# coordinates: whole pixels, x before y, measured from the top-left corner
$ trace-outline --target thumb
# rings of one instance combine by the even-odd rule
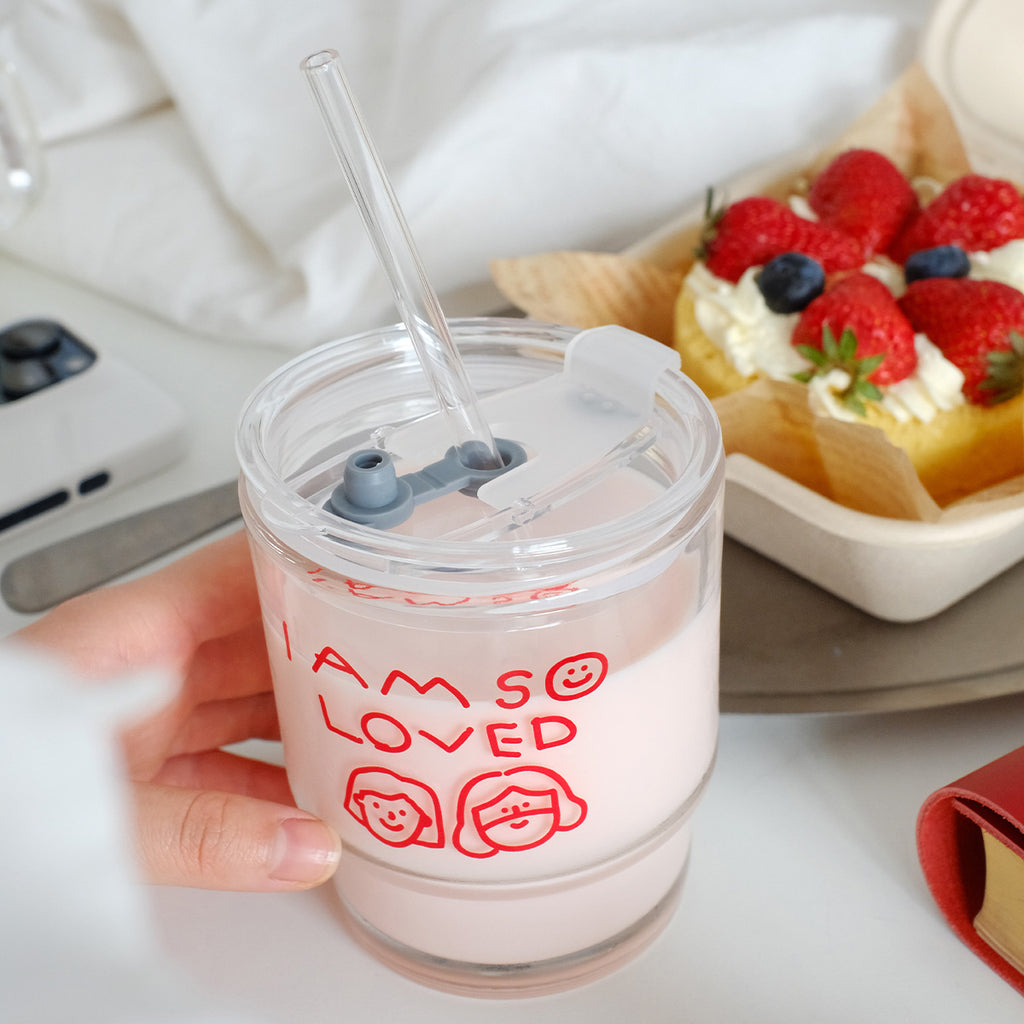
[[[339,836],[323,821],[296,808],[236,794],[205,790],[190,790],[148,783],[134,784],[139,853],[146,876],[151,882],[210,889],[275,892],[311,888],[327,880],[337,868],[341,850]]]

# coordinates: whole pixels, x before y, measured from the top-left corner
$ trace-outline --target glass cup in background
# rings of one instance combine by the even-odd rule
[[[393,968],[435,987],[479,995],[535,994],[584,982],[632,957],[659,932],[671,915],[688,860],[691,815],[710,773],[716,747],[723,457],[717,418],[703,395],[678,372],[660,376],[653,421],[657,440],[644,453],[568,503],[516,531],[481,540],[448,540],[437,536],[480,514],[481,501],[458,493],[421,505],[407,523],[387,531],[350,523],[322,509],[348,453],[386,440],[387,428],[433,411],[434,405],[404,328],[391,328],[328,344],[294,359],[259,387],[243,411],[239,431],[242,509],[253,550],[289,778],[298,804],[329,821],[341,834],[345,849],[335,885],[359,939]],[[452,334],[480,397],[560,372],[566,344],[575,331],[517,320],[452,320]]]
[[[7,230],[20,220],[38,197],[43,187],[43,160],[32,113],[13,64],[0,58],[0,230]]]

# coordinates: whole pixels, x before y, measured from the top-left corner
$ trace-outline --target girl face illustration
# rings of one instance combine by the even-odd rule
[[[511,785],[491,800],[473,808],[473,816],[479,834],[485,843],[497,850],[527,849],[544,842],[559,828],[559,815],[558,794],[554,789],[536,790]]]
[[[354,801],[362,808],[364,825],[376,837],[389,845],[402,846],[415,842],[425,827],[431,823],[429,818],[404,794],[389,795],[368,791],[354,794]]]
[[[375,838],[392,847],[402,847],[411,845],[441,847],[444,841],[441,811],[436,794],[427,786],[415,779],[401,776],[387,769],[374,766],[367,766],[353,770],[347,781],[344,805],[349,814]]]
[[[558,833],[573,830],[582,823],[587,813],[587,803],[575,795],[562,777],[552,770],[542,766],[522,766],[501,772],[488,772],[473,778],[461,790],[458,800],[458,822],[452,838],[453,845],[467,856],[484,858],[493,856],[502,851],[519,851],[530,850],[545,843]]]

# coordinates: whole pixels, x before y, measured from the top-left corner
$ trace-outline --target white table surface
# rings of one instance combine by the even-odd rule
[[[915,856],[914,825],[918,807],[931,790],[1024,742],[1023,696],[933,710],[857,716],[723,716],[718,762],[707,794],[695,813],[693,859],[677,913],[662,936],[642,956],[612,976],[572,992],[529,1000],[473,1000],[435,992],[396,976],[361,950],[337,922],[327,891],[275,896],[165,889],[153,890],[157,925],[170,954],[216,998],[270,1021],[303,1024],[350,1022],[613,1022],[828,1022],[834,1024],[874,1022],[1018,1022],[1024,1014],[1022,998],[963,947],[944,924],[927,891]],[[0,540],[0,563],[43,543],[222,481],[236,473],[232,431],[240,404],[253,385],[286,357],[279,351],[209,342],[8,260],[0,260],[0,323],[31,315],[56,317],[104,351],[115,353],[155,379],[184,404],[190,413],[190,445],[186,460],[146,482]],[[7,633],[27,620],[3,607],[0,631]]]

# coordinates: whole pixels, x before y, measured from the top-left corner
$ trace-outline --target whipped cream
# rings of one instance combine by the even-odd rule
[[[970,267],[969,277],[980,280],[994,280],[1011,286],[1024,292],[1024,239],[1015,239],[1000,247],[987,251],[969,253]]]
[[[922,333],[915,334],[915,350],[918,358],[915,372],[903,380],[883,388],[883,397],[880,404],[901,423],[913,419],[927,423],[940,411],[952,409],[966,401],[963,394],[964,374],[958,367],[945,358],[941,351]]]
[[[694,295],[696,319],[703,332],[720,348],[738,372],[745,376],[764,375],[778,379],[786,379],[807,368],[809,364],[792,346],[790,339],[800,314],[775,314],[768,308],[756,283],[756,275],[761,267],[752,267],[746,271],[735,285],[711,273],[704,264],[697,262],[686,278],[686,285]]]
[[[801,194],[795,193],[789,196],[788,205],[792,212],[801,218],[815,222],[819,220],[817,213],[811,207],[806,196]]]
[[[903,271],[901,266],[887,257],[881,255],[877,255],[860,268],[863,272],[876,278],[882,282],[897,299],[901,297],[906,290],[906,286]]]
[[[695,263],[684,283],[694,297],[695,317],[704,334],[720,349],[738,373],[750,377],[759,375],[783,381],[812,366],[791,344],[792,334],[800,314],[775,314],[767,306],[755,280],[760,267],[749,268],[735,285],[711,273],[703,263]],[[902,423],[915,419],[926,424],[939,412],[963,403],[963,375],[924,334],[914,336],[918,361],[914,372],[902,381],[883,389],[882,407]],[[839,368],[815,376],[809,383],[814,411],[845,421],[858,421],[858,415],[844,404],[840,396],[850,383],[849,375]],[[903,289],[902,273],[896,264],[882,257],[865,264],[864,271],[879,278],[898,295]],[[1024,261],[1024,248],[1018,256]],[[1024,284],[1024,262],[1021,269]]]
[[[919,421],[925,423],[930,422],[938,411],[952,408],[964,402],[962,391],[964,380],[963,372],[943,356],[941,352],[924,334],[917,333],[914,340],[918,362],[914,373],[903,380],[881,389],[883,396],[879,404],[899,422]],[[861,418],[843,402],[840,396],[851,383],[849,375],[838,367],[811,379],[809,386],[811,393],[811,406],[815,412],[848,422],[856,422]]]

